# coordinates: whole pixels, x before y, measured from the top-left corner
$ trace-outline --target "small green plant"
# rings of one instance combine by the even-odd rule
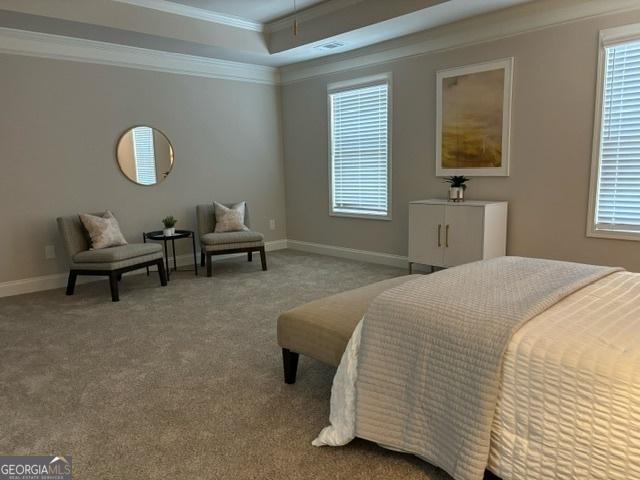
[[[470,178],[468,178],[464,176],[452,176],[450,177],[446,177],[444,181],[447,183],[449,183],[451,187],[457,188],[461,188],[465,191],[467,187],[466,182],[470,181]]]
[[[173,228],[176,224],[178,221],[175,217],[171,216],[166,216],[162,221],[163,225],[164,223],[165,228]]]

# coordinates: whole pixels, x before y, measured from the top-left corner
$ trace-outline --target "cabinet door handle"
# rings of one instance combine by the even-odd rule
[[[438,228],[437,235],[438,240],[437,241],[438,247],[441,247],[441,229],[442,225],[440,224],[438,224]]]
[[[447,248],[449,247],[448,243],[449,233],[449,227],[450,227],[447,223],[445,230],[445,247]]]

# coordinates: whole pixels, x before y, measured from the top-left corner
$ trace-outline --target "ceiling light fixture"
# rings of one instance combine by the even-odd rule
[[[315,46],[314,48],[320,50],[331,50],[342,47],[346,44],[345,43],[338,41],[332,41],[327,43]]]

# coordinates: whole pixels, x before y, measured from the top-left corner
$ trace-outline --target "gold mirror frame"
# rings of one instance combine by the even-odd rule
[[[175,164],[173,147],[167,136],[159,129],[146,125],[135,125],[125,130],[119,137],[115,149],[115,156],[119,169],[126,178],[137,185],[144,186],[154,186],[165,180],[171,172]]]

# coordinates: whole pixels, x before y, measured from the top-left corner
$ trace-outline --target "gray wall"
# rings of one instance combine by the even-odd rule
[[[596,78],[598,30],[640,21],[640,10],[625,14],[595,18],[488,43],[405,59],[377,66],[342,72],[287,85],[283,89],[283,105],[288,239],[401,255],[407,255],[408,201],[446,195],[447,187],[435,174],[435,79],[437,70],[512,56],[515,60],[512,120],[511,176],[507,178],[473,178],[467,191],[468,198],[509,200],[508,254],[625,266],[640,272],[640,244],[632,241],[586,238],[586,231]],[[328,178],[327,114],[326,83],[389,71],[393,73],[393,221],[329,217]]]
[[[0,55],[0,91],[2,95],[2,113],[0,117],[1,171],[0,180],[0,218],[3,226],[0,241],[0,282],[65,271],[65,255],[56,230],[55,217],[61,215],[112,209],[128,241],[140,241],[142,232],[162,228],[161,219],[170,213],[179,219],[178,228],[195,228],[195,204],[208,202],[246,200],[251,211],[252,226],[265,234],[267,240],[285,239],[284,186],[282,160],[279,91],[275,86],[201,78],[98,65],[16,56]],[[149,124],[165,132],[175,148],[175,167],[166,181],[154,187],[136,186],[119,171],[114,155],[116,142],[123,130],[135,124]],[[49,244],[56,245],[58,259],[44,260],[44,247]],[[268,221],[276,219],[277,231],[270,231]],[[181,253],[189,252],[186,242],[180,240]]]

